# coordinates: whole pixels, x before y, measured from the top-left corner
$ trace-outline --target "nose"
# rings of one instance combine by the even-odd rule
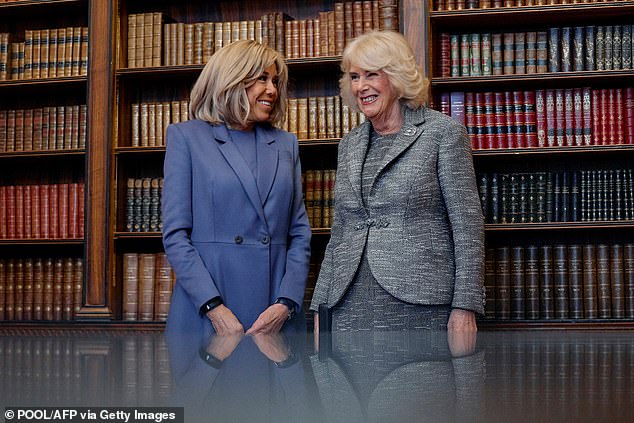
[[[277,88],[273,81],[269,80],[266,85],[266,93],[270,95],[273,95],[277,93]]]

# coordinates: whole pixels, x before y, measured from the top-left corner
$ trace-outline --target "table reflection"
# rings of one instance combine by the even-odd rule
[[[634,337],[631,331],[591,332],[560,331],[478,332],[477,342],[449,339],[446,332],[338,333],[330,338],[331,350],[313,351],[311,336],[303,331],[287,331],[275,337],[220,339],[201,331],[166,336],[159,332],[84,329],[78,330],[23,330],[0,327],[0,406],[185,406],[186,421],[320,422],[324,421],[545,422],[634,422]]]

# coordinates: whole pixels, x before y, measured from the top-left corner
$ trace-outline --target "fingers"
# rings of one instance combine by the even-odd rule
[[[271,334],[279,332],[288,317],[288,307],[282,304],[273,304],[260,314],[258,318],[246,333],[246,335],[263,334]]]
[[[241,323],[231,311],[230,309],[223,305],[220,305],[207,313],[208,318],[210,319],[215,331],[219,335],[232,335],[244,333],[244,329]]]

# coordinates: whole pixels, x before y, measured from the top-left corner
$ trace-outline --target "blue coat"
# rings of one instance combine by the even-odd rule
[[[256,127],[257,173],[255,177],[230,137],[226,127],[199,120],[193,120],[169,126],[166,133],[167,145],[164,167],[164,186],[162,195],[163,245],[176,275],[176,279],[167,326],[169,330],[182,330],[208,323],[208,317],[199,315],[199,308],[212,297],[221,296],[225,304],[237,317],[247,330],[260,314],[279,297],[286,297],[302,305],[309,262],[311,233],[302,197],[301,173],[297,141],[294,135],[269,127]]]

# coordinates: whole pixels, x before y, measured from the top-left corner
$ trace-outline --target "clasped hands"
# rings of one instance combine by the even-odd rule
[[[217,335],[226,336],[240,334],[252,335],[263,334],[274,334],[279,332],[286,321],[288,317],[288,307],[283,304],[277,303],[271,305],[259,315],[258,319],[253,324],[245,333],[244,327],[229,308],[222,304],[207,312],[207,316],[211,322]]]

